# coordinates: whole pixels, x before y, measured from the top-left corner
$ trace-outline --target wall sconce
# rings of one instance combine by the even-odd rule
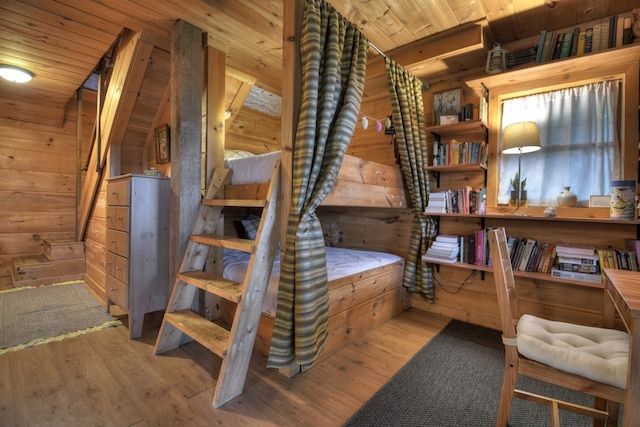
[[[230,110],[226,110],[224,115],[224,119],[227,120],[232,116],[232,111]]]
[[[511,213],[515,213],[520,208],[522,195],[521,155],[537,151],[541,149],[539,134],[536,122],[522,122],[509,125],[505,127],[502,138],[502,154],[518,154],[518,172],[517,176],[518,184],[518,195],[516,209]]]
[[[0,77],[12,82],[19,83],[25,83],[30,81],[35,75],[31,72],[22,68],[14,66],[1,64],[0,67]]]

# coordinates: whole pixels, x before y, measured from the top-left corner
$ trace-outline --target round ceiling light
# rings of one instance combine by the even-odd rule
[[[24,83],[29,82],[33,78],[34,74],[27,70],[18,67],[7,65],[0,65],[0,77],[12,82],[19,83]]]

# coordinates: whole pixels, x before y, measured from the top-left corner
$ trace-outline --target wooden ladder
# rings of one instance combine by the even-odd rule
[[[274,169],[265,199],[230,199],[218,198],[229,178],[231,171],[226,169],[214,169],[211,181],[201,205],[162,323],[155,346],[155,355],[178,348],[183,342],[183,335],[188,336],[222,358],[222,362],[212,404],[217,408],[242,393],[257,332],[279,237],[278,226],[280,173],[278,161]],[[225,206],[262,208],[262,213],[255,241],[251,240],[212,235]],[[203,271],[210,247],[219,247],[243,251],[251,254],[243,284],[236,283]],[[198,288],[206,292],[236,303],[237,306],[230,331],[191,311]]]

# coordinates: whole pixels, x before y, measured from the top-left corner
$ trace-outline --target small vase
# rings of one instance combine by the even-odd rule
[[[557,203],[559,207],[572,207],[576,205],[577,201],[577,197],[574,193],[570,191],[570,187],[568,185],[557,197]]]

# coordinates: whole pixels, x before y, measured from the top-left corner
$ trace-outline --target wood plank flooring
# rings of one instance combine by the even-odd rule
[[[154,356],[153,349],[162,313],[148,314],[142,338],[132,341],[128,339],[128,329],[122,326],[55,343],[45,344],[31,349],[0,355],[0,423],[4,426],[207,426],[341,426],[426,343],[448,323],[448,318],[412,308],[374,330],[306,372],[289,379],[274,369],[266,369],[266,358],[254,352],[243,394],[220,408],[214,409],[211,404],[220,360],[194,341],[164,355]]]

